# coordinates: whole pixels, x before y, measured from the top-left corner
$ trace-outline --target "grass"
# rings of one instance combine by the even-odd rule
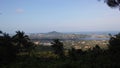
[[[29,58],[25,59],[23,61],[23,59],[15,61],[14,62],[9,64],[9,65],[4,66],[1,68],[110,68],[111,64],[107,63],[109,62],[97,61],[97,63],[88,61],[87,59],[86,61],[84,60],[85,61],[81,60],[75,61],[69,59],[63,60],[59,59],[55,60],[57,59],[48,60],[44,59],[46,60],[41,59]]]
[[[97,56],[93,56],[92,53],[88,53],[83,55],[79,55],[78,54],[77,59],[72,59],[72,57],[68,56],[68,52],[66,50],[65,52],[66,56],[64,58],[60,58],[59,56],[54,54],[52,51],[48,50],[39,50],[39,48],[37,49],[33,52],[32,53],[31,57],[30,55],[27,54],[29,53],[20,53],[18,57],[14,60],[7,64],[0,64],[0,68],[118,68],[120,67],[120,63],[114,62],[111,60],[110,56],[105,54],[106,55],[102,54],[101,54]]]
[[[38,52],[40,53],[36,56],[32,56],[32,57],[26,55],[26,56],[24,55],[19,57],[14,61],[10,62],[12,63],[2,65],[0,68],[112,68],[112,66],[116,65],[114,64],[113,64],[109,57],[109,56],[106,55],[106,56],[101,55],[96,57],[97,58],[94,58],[89,55],[85,55],[79,56],[79,59],[75,60],[70,59],[69,57],[66,57],[63,59],[64,58],[52,57],[55,56],[53,53],[49,52]]]

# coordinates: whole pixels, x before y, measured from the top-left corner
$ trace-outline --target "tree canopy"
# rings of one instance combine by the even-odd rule
[[[120,10],[120,0],[104,0],[104,1],[109,7],[114,8],[119,8]]]
[[[52,43],[51,41],[52,47],[53,49],[55,54],[60,55],[58,56],[63,57],[64,53],[63,55],[64,51],[63,53],[63,43],[59,41],[61,40],[58,39],[54,39]]]
[[[113,36],[111,34],[111,37],[109,41],[109,47],[110,51],[114,52],[113,53],[113,54],[118,53],[120,54],[120,33],[117,34]]]

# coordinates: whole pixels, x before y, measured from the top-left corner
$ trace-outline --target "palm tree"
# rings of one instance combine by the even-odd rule
[[[2,33],[2,35],[0,37],[0,61],[3,63],[7,63],[12,60],[15,59],[17,52],[16,48],[13,43],[11,36],[8,36],[10,35],[6,33]]]
[[[22,31],[16,31],[16,35],[13,36],[13,39],[19,50],[20,51],[24,51],[25,49],[25,47],[30,40],[27,34],[26,36],[25,33]]]

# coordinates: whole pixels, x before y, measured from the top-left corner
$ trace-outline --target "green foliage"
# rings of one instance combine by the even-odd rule
[[[75,48],[71,48],[73,49],[69,50],[69,55],[70,59],[74,60],[78,60],[84,53],[81,49],[77,49],[77,51]]]
[[[64,55],[63,47],[63,43],[58,40],[60,39],[54,39],[52,43],[51,41],[52,47],[53,49],[55,54],[59,55],[61,57],[65,56]]]
[[[112,54],[120,53],[120,32],[119,34],[112,36],[111,34],[111,37],[109,41],[109,49],[114,53]]]
[[[10,34],[2,33],[2,35],[0,37],[0,60],[1,62],[0,63],[7,63],[13,60],[14,59],[15,59],[17,52],[16,46],[14,46],[12,39],[9,35]]]
[[[31,42],[29,45],[30,40],[28,36],[26,35],[25,34],[22,30],[22,32],[20,31],[16,31],[16,33],[12,38],[18,48],[19,52],[22,52],[27,51],[28,47],[31,46]]]
[[[102,50],[97,44],[93,49],[92,52],[94,56],[95,57],[99,56],[100,54],[101,56]]]
[[[7,63],[11,61],[16,58],[16,57],[19,53],[25,51],[23,52],[28,52],[29,54],[27,55],[31,55],[32,52],[31,52],[34,48],[34,44],[31,42],[30,41],[28,36],[24,34],[24,32],[17,31],[16,34],[17,32],[17,34],[13,36],[9,36],[9,34],[5,33],[4,34],[1,30],[0,33],[1,34],[0,37],[0,63]]]
[[[119,63],[120,61],[120,57],[119,59],[120,55],[120,33],[115,35],[114,36],[110,35],[111,37],[109,41],[109,55],[112,61],[112,62],[117,63]]]
[[[34,45],[30,40],[29,37],[22,32],[18,31],[14,36],[8,36],[10,35],[2,32],[0,34],[0,68],[115,68],[113,67],[118,68],[120,67],[120,33],[114,36],[110,35],[111,37],[109,41],[109,49],[107,50],[103,50],[97,45],[92,49],[87,50],[89,51],[83,51],[80,49],[77,50],[73,48],[70,51],[69,49],[68,55],[64,55],[64,52],[63,43],[58,40],[60,39],[57,39],[53,40],[52,45],[53,50],[52,50],[50,49],[52,48],[42,46],[40,47],[36,46],[35,48]],[[42,51],[38,49],[43,49],[43,51]],[[54,54],[53,52],[51,51],[54,51]],[[12,61],[11,62],[11,63],[8,62]],[[44,50],[45,49],[47,50]],[[17,56],[18,55],[20,56]],[[59,58],[60,57],[62,58]],[[8,64],[5,64],[6,63]]]
[[[90,58],[91,57],[87,58],[86,56],[83,56],[83,58],[82,56],[80,60],[73,61],[75,60],[67,59],[62,60],[60,59],[51,59],[37,58],[29,58],[29,57],[25,59],[23,58],[21,58],[15,62],[10,64],[11,65],[6,65],[0,68],[8,68],[6,67],[11,68],[114,68],[112,67],[113,65],[113,64],[108,57],[109,56],[101,56],[95,57],[97,58],[93,60],[89,60]]]

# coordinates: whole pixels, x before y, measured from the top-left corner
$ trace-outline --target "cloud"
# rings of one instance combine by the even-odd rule
[[[23,13],[24,11],[24,9],[18,8],[17,10],[16,8],[16,13]]]

